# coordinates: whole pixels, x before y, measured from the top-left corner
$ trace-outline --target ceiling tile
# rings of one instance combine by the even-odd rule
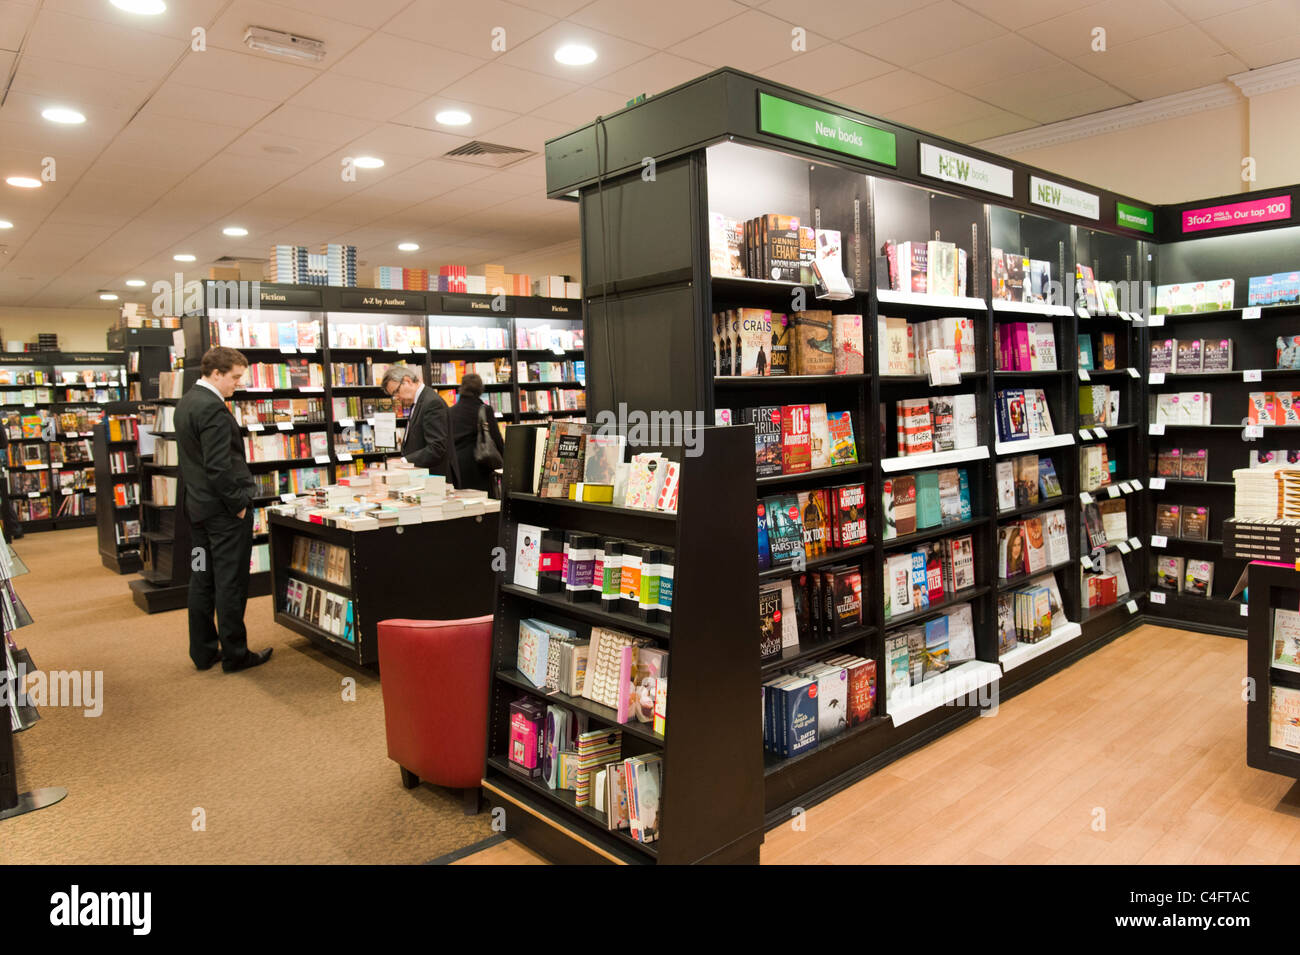
[[[989,20],[960,6],[952,0],[940,0],[940,2],[907,13],[878,26],[846,37],[843,43],[899,66],[910,66],[924,60],[990,39],[1006,32],[1004,28]]]
[[[577,89],[577,84],[542,74],[515,68],[497,60],[482,65],[473,72],[438,92],[443,96],[466,103],[507,109],[520,113],[526,113]]]
[[[338,145],[284,136],[280,134],[253,129],[245,132],[227,146],[221,156],[246,162],[254,160],[291,171],[297,171],[307,165],[317,162],[336,150]],[[293,153],[283,153],[284,146],[293,149]],[[268,146],[273,147],[272,151],[266,150]]]
[[[962,5],[1010,30],[1018,30],[1023,27],[1078,11],[1099,2],[1099,0],[961,0]]]
[[[1015,34],[1004,34],[992,39],[921,62],[914,67],[918,73],[957,89],[966,90],[973,85],[1061,65],[1062,60]]]
[[[1271,0],[1225,14],[1205,19],[1199,24],[1231,52],[1258,46],[1263,41],[1275,41],[1300,34],[1300,4],[1292,0]]]
[[[1113,46],[1105,55],[1088,55],[1074,59],[1075,65],[1100,77],[1113,85],[1122,86],[1122,80],[1138,75],[1146,75],[1163,70],[1186,69],[1190,75],[1204,64],[1224,54],[1225,50],[1200,27],[1190,24],[1140,40]],[[1200,84],[1190,82],[1185,88],[1192,88]]]
[[[500,56],[501,61],[509,65],[580,84],[594,81],[632,65],[655,52],[652,48],[595,31],[588,28],[575,26],[566,22],[554,25],[522,43],[517,43]],[[597,53],[597,59],[592,63],[581,67],[565,66],[554,59],[555,50],[568,43],[582,43],[592,47]]]
[[[245,128],[272,113],[278,105],[276,100],[243,96],[185,85],[169,80],[152,96],[140,111],[140,115],[151,118],[156,116],[187,121],[199,116],[207,123]]]
[[[487,60],[505,56],[556,22],[554,17],[498,0],[476,0],[471,5],[457,0],[415,0],[382,27],[384,32],[404,37],[413,37],[454,52]],[[496,28],[504,30],[505,52],[493,48]]]
[[[408,4],[411,0],[366,0],[362,4],[352,0],[272,0],[276,5],[373,29],[377,29],[381,26]]]
[[[969,87],[966,91],[973,96],[1015,113],[1029,100],[1040,100],[1063,96],[1104,85],[1102,80],[1072,64],[1061,62],[1054,66],[1016,75]]]
[[[10,2],[0,2],[0,51],[18,51],[37,10],[37,6]]]
[[[1051,123],[1132,103],[1134,98],[1109,86],[1102,86],[1047,100],[1027,99],[1018,112],[1041,123]]]
[[[657,48],[668,48],[704,30],[747,12],[747,7],[732,0],[658,0],[654,3],[628,3],[624,0],[597,0],[568,17],[571,22]]]
[[[1169,0],[1170,4],[1190,20],[1195,21],[1200,21],[1227,14],[1260,3],[1262,0]]]
[[[486,131],[517,118],[519,114],[446,98],[440,94],[423,100],[410,109],[393,118],[393,122],[422,130],[433,131],[459,144]],[[460,109],[470,114],[472,120],[467,124],[455,127],[439,125],[435,118],[437,113],[446,109]]]
[[[482,60],[386,33],[376,33],[333,66],[333,72],[378,83],[430,93],[438,91],[482,65]]]
[[[892,20],[906,13],[934,4],[938,0],[913,0],[905,5],[893,0],[820,0],[816,3],[809,3],[805,0],[769,0],[762,4],[763,12],[778,17],[792,25],[800,25],[810,31],[830,37],[845,37]]]
[[[607,115],[625,107],[626,100],[623,94],[588,86],[536,110],[533,115],[558,122],[569,124],[571,129],[592,121],[598,116]]]
[[[1300,57],[1300,34],[1271,40],[1255,46],[1234,48],[1236,52],[1250,69],[1257,69]]]
[[[830,41],[826,37],[815,32],[807,32],[797,38],[790,23],[757,10],[752,10],[674,46],[672,53],[708,65],[711,69],[726,66],[757,73],[773,65],[790,59],[794,54],[818,51]],[[796,39],[801,40],[802,50],[795,48]]]
[[[491,130],[490,138],[494,143],[542,152],[546,141],[560,136],[572,130],[572,124],[545,119],[537,116],[524,116]]]
[[[604,77],[600,81],[601,87],[619,92],[630,99],[641,94],[656,95],[710,72],[708,65],[667,53],[659,52]]]
[[[44,0],[42,10],[75,16],[91,21],[97,29],[107,26],[137,34],[154,34],[190,42],[192,29],[199,26],[207,27],[228,0],[167,0],[165,10],[158,15],[140,16],[126,12],[103,0]]]
[[[389,123],[364,134],[347,145],[347,151],[354,155],[375,155],[386,158],[392,156],[406,157],[406,162],[411,165],[417,160],[440,155],[467,142],[466,138],[399,124]]]
[[[565,18],[592,2],[592,0],[510,0],[516,5],[559,19]]]
[[[402,208],[422,202],[466,185],[479,183],[490,176],[492,171],[469,165],[429,159],[366,189],[356,201],[361,201],[368,197],[380,199],[402,200]],[[385,210],[383,214],[390,214],[397,209]]]
[[[996,115],[1003,111],[963,93],[953,92],[912,106],[892,109],[886,114],[889,118],[921,130],[932,130],[956,124],[985,118]]]
[[[965,122],[940,130],[941,135],[959,142],[973,143],[990,138],[1016,132],[1036,126],[1036,121],[1000,109],[996,114]]]
[[[1152,72],[1136,79],[1116,84],[1122,90],[1140,100],[1148,100],[1205,86],[1224,81],[1227,76],[1244,71],[1247,67],[1243,62],[1229,54],[1223,53],[1204,60]]]
[[[23,53],[12,88],[16,91],[53,97],[88,107],[100,105],[116,108],[135,110],[145,101],[155,83],[153,79],[65,63]]]
[[[203,52],[190,52],[170,77],[174,82],[215,91],[256,98],[281,100],[292,95],[319,76],[317,71],[301,66],[259,56],[210,48]]]
[[[55,154],[64,153],[93,156],[109,142],[131,118],[131,111],[104,106],[89,107],[59,98],[36,95],[18,91],[11,91],[0,111],[0,121],[13,128],[11,135],[18,135],[18,127],[25,127],[30,141],[6,137],[5,141],[14,146],[26,146]],[[48,122],[41,117],[42,110],[53,105],[79,107],[87,117],[86,123],[78,125],[62,125]]]
[[[902,108],[936,98],[953,91],[947,87],[905,70],[896,70],[881,76],[837,90],[830,94],[831,98],[868,114],[883,115],[885,110]]]
[[[834,42],[818,48],[815,52],[799,54],[788,60],[764,69],[762,77],[819,95],[890,72],[896,67],[859,51]]]
[[[207,32],[207,45],[211,48],[219,48],[281,62],[292,62],[318,71],[333,67],[369,35],[365,27],[303,10],[297,10],[265,0],[233,0]],[[251,50],[244,41],[245,32],[251,25],[323,41],[325,45],[325,58],[319,62],[284,60],[271,54]]]
[[[318,77],[287,101],[293,105],[383,122],[414,106],[427,95],[415,90],[397,88],[337,74],[330,71]]]
[[[27,40],[24,54],[95,69],[108,70],[134,76],[160,78],[188,48],[188,44],[178,39],[42,9]]]
[[[1112,50],[1123,44],[1185,25],[1188,20],[1165,0],[1105,0],[1080,10],[1021,29],[1021,35],[1060,56],[1072,60],[1087,56],[1100,59],[1108,55],[1103,51],[1093,52],[1093,29],[1104,28],[1107,49]]]
[[[349,142],[381,125],[376,121],[293,105],[282,105],[271,114],[252,127],[250,132],[269,134],[273,139],[278,136],[287,144],[299,139],[328,144],[337,147]],[[281,158],[288,159],[286,155],[281,154]]]
[[[120,190],[130,192],[135,190],[150,191],[166,191],[184,179],[183,172],[163,170],[156,166],[148,166],[132,163],[115,163],[101,157],[87,170],[77,187],[93,185],[110,192]]]

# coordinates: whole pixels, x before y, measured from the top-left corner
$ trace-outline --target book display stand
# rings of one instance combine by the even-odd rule
[[[187,604],[190,569],[191,534],[188,520],[179,504],[183,490],[179,466],[158,462],[157,451],[169,441],[174,448],[175,433],[163,430],[154,430],[154,455],[140,455],[140,497],[141,561],[140,576],[129,583],[134,603],[148,614],[184,608]],[[152,404],[156,428],[165,415],[173,414],[179,399],[159,397]],[[165,498],[155,495],[154,478],[175,479],[175,492]],[[185,383],[190,386],[197,374],[197,370],[185,373]],[[250,582],[250,596],[257,595]]]
[[[93,439],[96,495],[97,541],[102,564],[120,574],[136,573],[142,568],[141,549],[141,492],[142,468],[139,453],[139,416],[135,414],[111,414],[95,426]]]
[[[1242,310],[1251,276],[1294,267],[1295,230],[1260,236],[1291,219],[1217,231],[1211,239],[1179,234],[1183,207],[1159,207],[913,130],[735,70],[722,68],[548,142],[548,196],[580,201],[590,415],[625,407],[643,412],[698,411],[740,424],[745,409],[808,404],[850,412],[857,446],[854,467],[758,478],[756,498],[771,485],[795,491],[860,480],[867,486],[869,529],[865,546],[825,555],[860,567],[866,598],[861,630],[798,648],[800,660],[836,648],[875,660],[878,694],[875,718],[795,758],[766,758],[764,811],[771,825],[978,714],[981,695],[1006,699],[1145,621],[1173,620],[1192,629],[1240,634],[1244,604],[1226,597],[1236,569],[1230,563],[1217,576],[1209,597],[1168,596],[1155,590],[1158,551],[1214,548],[1218,540],[1187,542],[1153,533],[1157,504],[1200,493],[1182,477],[1154,482],[1162,430],[1155,428],[1150,343],[1177,321],[1231,338],[1228,326],[1262,317],[1269,335],[1238,349],[1279,384],[1216,371],[1207,381],[1238,379],[1239,400],[1215,396],[1212,420],[1185,427],[1208,452],[1213,528],[1228,516],[1231,469],[1249,464],[1240,439],[1257,434],[1271,447],[1295,448],[1275,422],[1247,429],[1248,393],[1289,382],[1294,369],[1276,369],[1274,343],[1297,304]],[[862,375],[781,376],[718,367],[717,318],[747,307],[782,316],[814,311],[862,316]],[[973,582],[919,612],[886,617],[879,589],[891,557],[968,534],[974,543]],[[974,657],[909,687],[890,688],[891,636],[951,612],[956,604],[969,605],[974,628]],[[969,513],[955,523],[917,523],[898,535],[885,490],[902,478],[924,479],[957,468],[969,488]],[[954,447],[903,446],[899,404],[959,395],[975,404],[974,438]],[[959,383],[935,385],[925,362],[894,364],[899,319],[911,336],[940,318],[969,333]],[[838,236],[844,287],[808,275],[807,260],[789,262],[753,230],[785,229],[780,217]],[[1237,280],[1236,310],[1164,318],[1148,289],[1221,276]],[[1000,543],[1019,524],[1030,541],[1048,524],[1065,527],[1052,559],[1017,577],[999,569]],[[1006,648],[1007,622],[1029,584],[1048,588],[1054,609],[1050,635]],[[1017,395],[1050,415],[1052,428],[1028,435],[1001,423]],[[1008,360],[1003,345],[1049,335],[1053,362]],[[1018,498],[1013,477],[1036,470],[1039,487]],[[922,269],[928,246],[946,257],[929,273]],[[953,345],[930,338],[914,355]],[[644,157],[655,157],[655,176],[643,176]],[[1043,463],[1050,462],[1055,482],[1043,481]],[[783,658],[762,673],[787,669]]]
[[[21,692],[24,676],[36,670],[28,650],[18,648],[12,636],[14,631],[31,623],[32,618],[11,585],[13,578],[27,573],[28,569],[8,545],[0,542],[7,556],[0,557],[0,602],[3,606],[0,610],[0,640],[4,655],[0,662],[0,687],[6,704],[0,708],[0,821],[54,805],[67,796],[68,792],[65,787],[44,787],[22,793],[17,791],[17,774],[14,734],[30,728],[39,718],[36,708]]]
[[[172,371],[171,350],[174,345],[175,329],[133,328],[113,328],[108,333],[108,345],[111,350],[122,352],[125,356],[127,369],[127,401],[151,401],[159,398],[159,373]]]
[[[1300,778],[1300,708],[1300,669],[1296,669],[1297,610],[1300,606],[1300,573],[1295,566],[1253,560],[1247,568],[1250,597],[1247,641],[1248,675],[1254,693],[1247,697],[1247,765],[1294,778]]]
[[[750,569],[757,553],[749,495],[732,493],[734,487],[753,487],[752,428],[705,428],[692,456],[684,447],[634,448],[660,451],[682,465],[677,515],[534,496],[534,442],[540,428],[511,429],[506,444],[500,544],[511,555],[509,568],[498,578],[494,625],[487,762],[482,789],[490,802],[504,809],[508,833],[556,861],[643,864],[756,862],[763,837],[761,724],[759,702],[757,579]],[[605,814],[577,801],[575,789],[549,786],[542,777],[521,773],[509,757],[520,738],[512,732],[512,704],[522,700],[559,706],[587,722],[591,730],[621,731],[620,749],[612,758],[658,755],[663,758],[656,840],[640,842],[625,829],[609,829]],[[514,583],[516,537],[520,523],[556,530],[571,530],[674,547],[676,574],[684,585],[673,585],[670,622],[643,622],[631,614],[608,612],[597,602],[570,602],[563,593],[545,593]],[[541,688],[517,670],[520,622],[532,617],[575,630],[583,640],[598,626],[647,639],[668,655],[665,732],[656,733],[652,723],[618,721],[616,710],[587,699]]]

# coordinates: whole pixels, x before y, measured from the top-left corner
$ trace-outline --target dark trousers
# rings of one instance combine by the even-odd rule
[[[215,659],[219,649],[223,662],[238,662],[248,654],[244,616],[248,594],[252,540],[252,510],[250,506],[243,519],[222,514],[191,525],[193,550],[190,555],[175,555],[181,559],[191,559],[191,574],[188,591],[190,656],[197,666],[206,666]]]

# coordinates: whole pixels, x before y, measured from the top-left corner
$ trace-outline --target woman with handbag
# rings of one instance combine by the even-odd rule
[[[463,487],[490,491],[493,471],[503,465],[503,441],[495,413],[491,407],[482,400],[483,382],[479,375],[470,373],[463,376],[457,401],[451,410],[451,430]]]

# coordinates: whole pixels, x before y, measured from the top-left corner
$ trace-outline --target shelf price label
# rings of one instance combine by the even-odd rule
[[[1127,322],[1133,322],[1133,317],[1130,312],[1124,311],[1120,311],[1116,314],[1123,320]]]
[[[1116,549],[1123,555],[1127,555],[1132,551],[1127,542],[1123,541],[1120,541],[1115,544]]]
[[[409,345],[405,345],[394,348],[397,354],[408,354],[408,355],[412,353],[411,347]]]
[[[288,355],[297,354],[299,349],[295,346],[280,345],[280,353]]]
[[[1120,490],[1118,486],[1114,485],[1107,486],[1107,493],[1110,498],[1115,498],[1120,496]]]
[[[1094,565],[1090,557],[1085,556],[1080,558],[1081,565],[1085,568],[1090,570],[1094,568]]]
[[[1162,477],[1152,477],[1149,481],[1149,485],[1152,490],[1164,490],[1166,487],[1166,478]]]
[[[282,493],[280,496],[281,501],[285,503],[292,503],[295,499],[295,495],[292,493]]]
[[[354,420],[351,418],[342,418],[337,421],[340,428],[354,427]]]
[[[1139,608],[1136,599],[1132,599],[1125,603],[1130,615],[1137,613]]]
[[[1131,479],[1130,483],[1134,490],[1142,490],[1143,488],[1142,482],[1138,479]]]
[[[1165,423],[1154,423],[1149,425],[1149,435],[1154,436],[1161,436],[1165,434]]]
[[[1095,427],[1094,430],[1095,435],[1097,438],[1104,439],[1108,437],[1108,433],[1106,431],[1103,427]]]
[[[291,431],[293,428],[293,424],[288,422],[277,422],[277,429],[281,431]]]
[[[1253,306],[1249,307],[1243,308],[1242,313],[1242,320],[1248,320],[1257,319],[1261,318],[1261,306]]]
[[[1260,382],[1262,379],[1261,369],[1249,369],[1243,371],[1243,382]]]
[[[318,350],[314,347],[310,346],[299,346],[299,353],[304,354],[315,354]]]
[[[1247,425],[1245,428],[1244,437],[1247,439],[1258,439],[1264,437],[1264,429],[1262,425]]]
[[[344,452],[337,452],[337,458],[339,462],[351,462],[353,458],[350,452],[342,451]]]
[[[1089,492],[1081,492],[1079,496],[1082,503],[1087,504],[1093,503],[1094,499]]]
[[[1130,538],[1128,542],[1130,547],[1134,550],[1138,550],[1142,548],[1142,543],[1138,537],[1135,536]]]
[[[1121,491],[1126,495],[1132,493],[1133,489],[1132,485],[1127,482],[1121,482],[1119,486]]]
[[[264,430],[264,426],[260,423],[251,423],[246,426],[249,432],[261,432]]]
[[[1161,314],[1150,316],[1146,324],[1150,327],[1162,327],[1165,323],[1165,315]]]
[[[1081,381],[1090,381],[1091,378],[1089,370],[1085,369],[1079,369],[1078,376]]]
[[[1150,595],[1150,599],[1151,603],[1161,605],[1166,604],[1166,596],[1163,592],[1153,591]]]
[[[314,456],[315,463],[324,465],[328,465],[331,461],[329,454],[319,454]]]
[[[1149,383],[1153,385],[1160,385],[1165,383],[1165,372],[1161,371],[1154,371],[1149,374]]]
[[[306,386],[302,386],[299,390],[305,393],[320,393],[324,391],[323,386],[315,386],[310,385]]]
[[[1164,549],[1167,545],[1167,537],[1164,535],[1152,535],[1150,543],[1153,548]]]
[[[411,346],[412,352],[419,354],[423,354],[427,352],[426,347],[421,345]]]
[[[1248,617],[1249,613],[1247,604],[1244,603],[1240,605],[1239,612],[1241,617]]]
[[[31,491],[27,493],[29,498],[36,498],[40,496],[41,492],[39,491]],[[68,489],[64,489],[65,493]]]
[[[1138,369],[1134,367],[1128,367],[1127,371],[1130,377],[1136,379],[1140,378],[1140,373]]]
[[[1087,441],[1092,439],[1092,433],[1087,429],[1080,428],[1079,433],[1080,439]]]
[[[74,431],[69,431],[64,433],[65,438],[75,438],[79,436],[79,433]]]

